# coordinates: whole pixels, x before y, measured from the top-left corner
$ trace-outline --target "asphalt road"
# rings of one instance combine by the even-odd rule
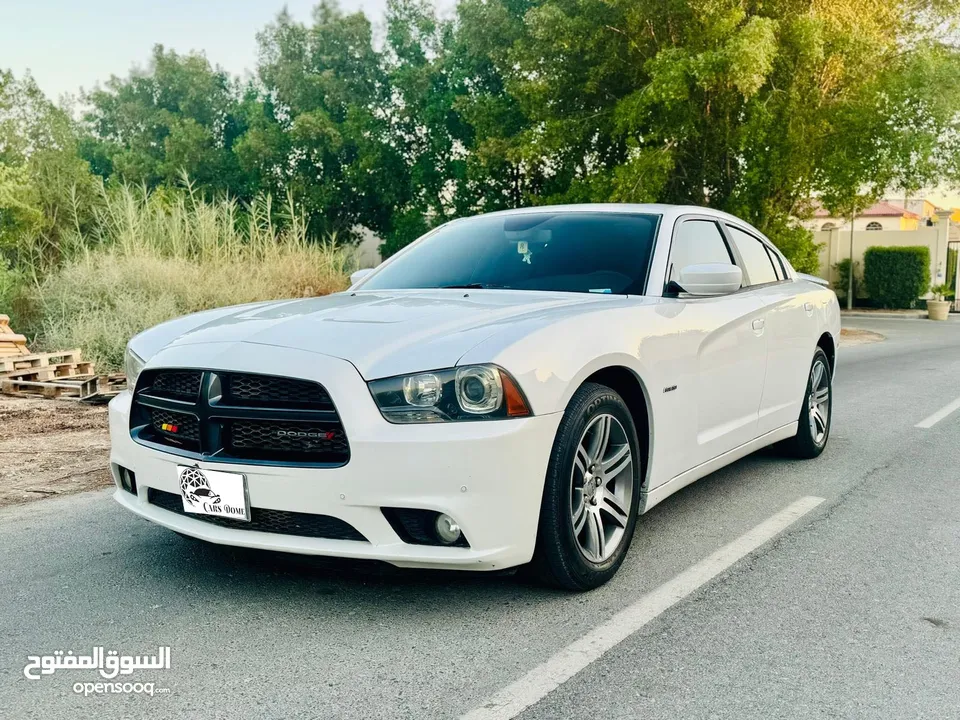
[[[886,334],[886,342],[843,349],[836,381],[832,438],[818,461],[786,461],[769,452],[754,455],[697,482],[642,516],[630,555],[614,581],[589,594],[571,595],[525,585],[510,577],[411,571],[232,550],[189,541],[127,514],[102,491],[0,511],[0,718],[142,717],[213,718],[456,718],[474,710],[585,635],[799,499],[813,495],[824,501],[758,549],[669,608],[523,711],[520,718],[947,718],[960,716],[960,410],[927,429],[914,426],[960,396],[960,323],[856,317],[845,324]],[[90,671],[64,670],[31,682],[23,677],[27,656],[68,649],[85,655],[96,645],[135,655],[155,653],[160,644],[172,647],[171,670],[138,671],[133,678],[170,691],[153,695],[77,695],[72,684],[97,679]]]

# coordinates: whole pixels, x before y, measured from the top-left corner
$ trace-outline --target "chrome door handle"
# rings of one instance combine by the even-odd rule
[[[759,318],[752,321],[752,328],[756,331],[760,331],[764,328],[765,322],[763,318]]]

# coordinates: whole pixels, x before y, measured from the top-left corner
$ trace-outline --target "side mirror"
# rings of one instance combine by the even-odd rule
[[[720,295],[735,292],[741,288],[742,282],[742,270],[733,264],[721,263],[701,264],[685,266],[679,272],[679,284],[684,292],[694,295]]]
[[[372,272],[373,272],[373,268],[366,268],[355,271],[350,276],[351,287],[355,285],[361,280]]]

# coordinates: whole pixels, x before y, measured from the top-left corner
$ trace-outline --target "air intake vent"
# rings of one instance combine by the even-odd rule
[[[304,537],[368,542],[366,538],[352,526],[344,521],[330,516],[251,507],[251,520],[247,522],[212,516],[188,513],[184,511],[180,495],[147,487],[148,503],[165,510],[217,526],[233,529],[264,532]]]

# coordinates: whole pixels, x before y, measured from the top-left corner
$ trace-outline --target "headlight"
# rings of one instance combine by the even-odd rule
[[[124,363],[127,380],[127,387],[132,390],[135,387],[137,379],[146,362],[136,354],[128,345],[125,352],[125,358]]]
[[[520,417],[531,415],[528,403],[513,378],[503,369],[493,365],[473,365],[381,379],[369,382],[369,388],[384,418],[393,423],[423,423]]]

